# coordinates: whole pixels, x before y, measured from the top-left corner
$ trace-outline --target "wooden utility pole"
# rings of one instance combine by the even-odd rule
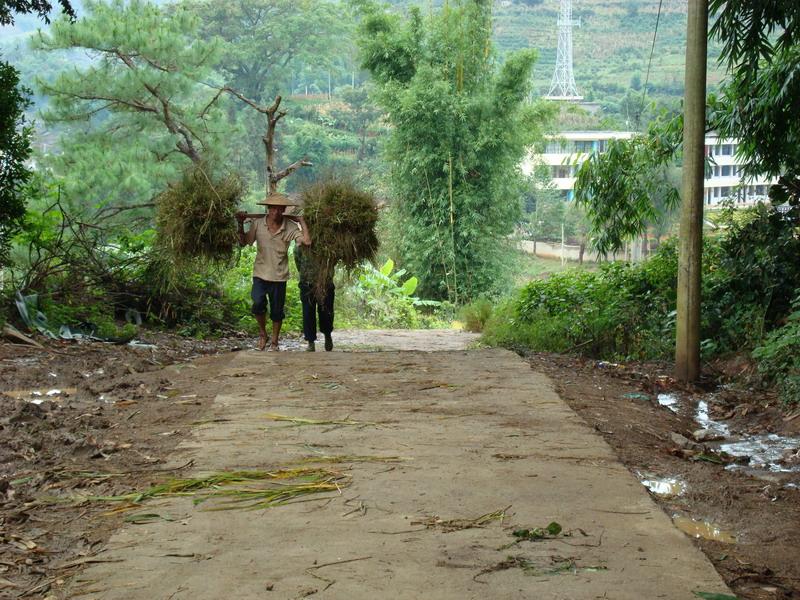
[[[677,320],[675,370],[677,379],[685,382],[696,381],[700,375],[700,336],[703,192],[705,153],[705,124],[708,20],[708,0],[688,0],[688,16],[685,79],[682,203],[680,226],[679,260],[677,298]]]

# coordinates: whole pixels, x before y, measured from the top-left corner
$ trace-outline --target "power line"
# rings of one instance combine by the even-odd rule
[[[639,127],[641,115],[644,109],[647,91],[655,47],[660,21],[661,14],[662,12],[663,0],[659,0],[659,3],[656,22],[648,65],[642,96],[641,108],[639,112],[636,116],[636,127]]]

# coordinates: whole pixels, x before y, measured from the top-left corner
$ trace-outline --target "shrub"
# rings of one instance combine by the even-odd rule
[[[451,318],[450,305],[436,301],[423,300],[415,296],[418,283],[417,277],[406,277],[406,270],[394,271],[394,262],[389,258],[379,270],[369,263],[363,264],[356,278],[337,288],[337,315],[341,314],[343,318],[353,325],[364,327],[410,328],[427,328],[441,326],[443,316]]]
[[[762,344],[753,350],[753,356],[758,362],[759,373],[766,383],[776,383],[783,402],[792,403],[800,403],[800,294],[793,303],[794,312],[790,315],[786,324],[767,335]]]
[[[633,359],[670,359],[674,350],[676,288],[678,267],[676,242],[668,241],[646,262],[635,265],[616,263],[602,265],[597,271],[567,270],[527,284],[513,299],[512,330],[491,318],[484,331],[484,337],[502,344],[527,339],[534,350],[545,350],[557,345],[595,357]],[[782,359],[790,360],[787,348],[795,348],[791,336],[799,330],[788,325],[764,338],[785,320],[800,281],[800,237],[796,234],[800,220],[800,208],[792,207],[783,213],[769,207],[760,206],[723,217],[726,226],[721,234],[704,240],[701,344],[705,357],[760,348],[765,379],[778,382],[785,394],[800,388],[796,373]],[[548,336],[559,336],[559,344],[554,344]]]
[[[478,333],[483,331],[485,325],[491,316],[493,309],[493,303],[489,300],[485,298],[480,298],[475,301],[462,307],[458,313],[458,319],[463,323],[465,330]]]
[[[549,352],[567,352],[572,349],[569,341],[564,337],[563,333],[567,326],[568,317],[553,317],[543,312],[532,319],[520,319],[517,310],[516,303],[512,300],[506,300],[497,306],[488,320],[485,324],[481,340],[491,346],[502,346],[518,350],[530,350]]]
[[[524,334],[528,339],[541,340],[531,349],[538,350],[550,350],[554,345],[598,357],[661,358],[669,351],[673,334],[671,327],[674,323],[674,287],[668,274],[675,276],[677,264],[672,255],[674,249],[666,245],[662,255],[651,264],[637,265],[614,263],[603,265],[598,271],[584,271],[573,269],[554,274],[549,279],[533,281],[520,291],[517,302],[517,326],[528,331]],[[558,337],[558,342],[550,340],[551,335]]]

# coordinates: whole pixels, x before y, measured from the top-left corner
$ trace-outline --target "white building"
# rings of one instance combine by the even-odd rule
[[[549,169],[551,179],[555,187],[562,192],[567,200],[573,199],[576,173],[579,165],[593,152],[604,152],[610,140],[630,139],[635,134],[631,132],[599,131],[562,132],[559,136],[550,137],[547,141],[544,154],[531,154],[521,166],[524,173],[529,174],[539,165],[543,165]],[[731,198],[737,206],[745,206],[767,200],[768,189],[772,182],[763,178],[745,182],[741,175],[741,161],[735,156],[737,140],[724,139],[714,134],[707,134],[705,145],[705,151],[710,160],[704,184],[704,203],[710,209],[717,208],[724,198]]]

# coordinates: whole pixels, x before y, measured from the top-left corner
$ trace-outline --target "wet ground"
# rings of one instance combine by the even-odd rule
[[[137,346],[52,343],[44,350],[0,342],[0,392],[8,392],[0,397],[0,597],[61,598],[66,580],[97,560],[112,533],[124,524],[127,516],[92,502],[64,502],[65,497],[110,495],[135,490],[193,466],[168,464],[167,459],[192,428],[207,419],[212,400],[227,384],[220,374],[241,349],[249,348],[253,340],[238,339],[204,342],[154,334]],[[535,370],[549,374],[563,398],[611,445],[630,471],[653,490],[653,497],[679,528],[691,536],[741,599],[800,598],[800,491],[793,444],[800,435],[800,416],[782,411],[774,399],[725,388],[712,393],[681,389],[655,366],[621,366],[549,356],[528,357]],[[337,350],[369,351],[392,337],[390,332],[345,334],[337,335]],[[694,433],[704,427],[701,400],[708,404],[706,428],[726,439],[695,442]],[[301,340],[286,339],[285,349],[302,350]]]
[[[741,599],[800,599],[800,464],[796,455],[800,444],[800,411],[785,410],[772,396],[731,387],[713,390],[682,388],[673,381],[668,370],[657,365],[622,365],[550,355],[528,356],[531,366],[551,376],[561,397],[608,441],[627,467],[635,473],[679,529],[693,537],[737,595]]]

